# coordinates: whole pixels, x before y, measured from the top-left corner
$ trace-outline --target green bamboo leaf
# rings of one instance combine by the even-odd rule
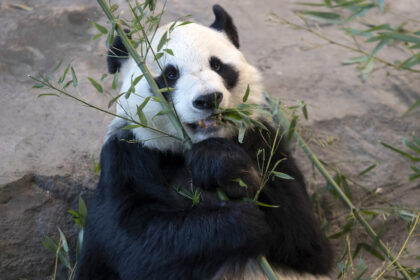
[[[73,67],[71,67],[71,72],[72,76],[73,86],[76,87],[78,86],[78,80],[75,72]]]
[[[420,43],[420,37],[413,36],[398,32],[384,32],[379,34],[383,35],[382,36],[396,40],[404,42],[415,43]]]
[[[133,87],[137,85],[140,80],[145,76],[143,74],[135,78],[133,82],[132,81],[132,85]]]
[[[59,97],[59,95],[52,93],[42,93],[44,94],[40,94],[39,93],[38,98],[40,97],[47,96],[54,96]]]
[[[388,24],[380,24],[382,25],[377,25],[370,28],[366,30],[366,32],[370,32],[380,30],[392,30],[391,26]]]
[[[292,121],[291,120],[287,135],[287,141],[290,142],[294,134],[297,122],[298,117],[297,116],[293,116]]]
[[[70,70],[71,65],[69,64],[68,63],[67,67],[66,67],[64,72],[61,78],[59,79],[58,84],[62,84],[60,83],[64,82],[65,79],[69,70]]]
[[[45,84],[41,83],[37,83],[31,87],[37,89],[41,88],[45,88],[47,86]]]
[[[167,48],[162,50],[172,56],[174,56],[174,54],[172,50]]]
[[[157,47],[157,51],[160,52],[160,51],[167,42],[168,40],[167,36],[168,34],[166,31],[162,36],[159,42]]]
[[[406,115],[408,114],[418,107],[420,107],[420,99],[418,99],[414,104],[410,106],[410,108],[403,114]]]
[[[137,110],[137,114],[139,118],[140,123],[145,127],[146,127],[148,122],[146,117],[144,113],[140,108],[138,105]]]
[[[370,57],[365,65],[361,70],[361,74],[360,76],[363,82],[365,82],[368,77],[374,68],[374,58],[372,57]]]
[[[259,201],[255,201],[255,202],[258,206],[270,208],[278,208],[281,206],[277,205],[272,205],[264,203]]]
[[[190,24],[193,22],[191,21],[185,21],[181,23],[178,25],[178,27],[181,26],[185,25]]]
[[[413,156],[412,155],[397,148],[389,144],[382,142],[381,141],[381,145],[382,145],[387,148],[393,151],[398,153],[403,156],[409,159],[414,162],[420,162],[420,158]]]
[[[248,83],[248,85],[246,91],[243,97],[243,100],[241,100],[245,103],[248,99],[250,91],[250,87]]]
[[[331,23],[338,23],[341,17],[339,14],[330,12],[309,11],[299,11],[300,14],[307,18],[322,22]]]
[[[92,37],[92,40],[96,40],[97,39],[103,35],[103,33],[99,33],[95,35]]]
[[[91,23],[99,32],[103,34],[107,34],[108,32],[108,30],[103,26],[97,23],[92,21]]]
[[[92,78],[90,77],[86,78],[89,80],[91,84],[95,87],[98,92],[103,93],[103,89],[101,85]]]
[[[124,96],[125,92],[123,92],[121,93],[115,97],[114,97],[109,101],[108,106],[108,110],[123,94]]]
[[[52,72],[53,73],[55,73],[60,67],[62,65],[63,59],[61,59],[57,65],[55,67]]]
[[[412,150],[417,153],[420,154],[420,146],[418,146],[414,143],[411,142],[404,138],[403,137],[402,141],[404,145]]]
[[[361,7],[356,4],[358,4],[365,1],[366,0],[353,0],[351,1],[336,1],[339,3],[335,5],[334,4],[333,8],[344,7],[345,7],[354,6],[352,7],[351,8],[355,7],[353,8]]]
[[[86,204],[81,196],[79,196],[78,205],[78,212],[80,216],[81,217],[85,219],[87,218],[87,209]],[[82,224],[84,228],[84,223],[82,223]]]
[[[277,177],[283,179],[290,180],[294,180],[294,178],[287,174],[280,172],[276,171],[272,171],[272,174]]]
[[[314,3],[302,2],[298,2],[294,4],[305,6],[321,7],[325,7],[327,5],[324,3]]]
[[[119,6],[116,4],[112,5],[110,8],[110,12],[113,13],[117,10],[118,10]]]
[[[58,244],[51,238],[45,235],[44,240],[41,241],[44,247],[45,248],[49,251],[54,254],[56,254],[58,248]]]
[[[62,89],[65,89],[73,83],[73,80],[71,80],[67,81],[67,82],[63,87]]]
[[[59,227],[57,228],[59,232],[63,250],[66,252],[66,255],[68,258],[69,248],[68,244],[67,239],[61,229]]]
[[[307,105],[305,104],[303,104],[302,108],[302,112],[304,116],[305,120],[308,120],[308,116]]]
[[[342,60],[342,64],[347,64],[345,65],[352,64],[361,63],[367,61],[369,58],[369,56],[359,56],[361,57],[357,57],[343,61]]]
[[[358,176],[363,176],[365,175],[372,170],[378,165],[376,164],[372,164],[358,174]]]
[[[159,53],[157,53],[154,59],[155,59],[156,62],[158,60],[165,54],[161,52]]]
[[[113,90],[117,89],[119,76],[119,72],[116,72],[114,75],[112,84],[112,88]]]
[[[411,68],[416,65],[419,64],[420,64],[420,53],[412,56],[407,59],[399,65],[399,68],[406,69]]]
[[[247,184],[241,179],[239,178],[235,178],[237,179],[233,179],[232,181],[238,183],[240,187],[247,188],[248,188]]]

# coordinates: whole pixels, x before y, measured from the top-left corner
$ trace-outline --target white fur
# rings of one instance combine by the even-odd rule
[[[225,108],[239,105],[248,85],[251,87],[248,102],[259,104],[263,101],[261,80],[259,72],[248,63],[240,51],[230,42],[225,34],[216,30],[194,23],[178,26],[170,34],[170,41],[163,47],[173,50],[174,56],[165,53],[159,62],[163,70],[167,64],[171,64],[179,68],[180,76],[176,84],[176,89],[172,94],[175,108],[182,123],[190,123],[205,119],[209,115],[193,107],[193,101],[197,96],[214,92],[222,92],[223,98],[220,107]],[[184,148],[182,143],[173,138],[163,136],[159,133],[146,128],[134,128],[133,132],[136,138],[143,142],[145,146],[161,150],[180,151]],[[151,95],[150,87],[144,77],[135,87],[135,94],[131,94],[127,100],[124,95],[118,100],[117,114],[136,118],[137,106],[143,102],[144,98]],[[177,132],[167,116],[153,117],[162,110],[160,103],[151,100],[143,111],[147,117],[149,125],[173,135],[177,136]],[[226,89],[222,78],[210,68],[209,60],[211,56],[218,57],[223,63],[232,65],[239,73],[238,84],[231,90]],[[120,76],[123,81],[121,92],[127,91],[131,85],[131,80],[142,74],[132,57],[122,65]],[[214,134],[193,133],[188,127],[184,126],[193,142],[198,142],[210,137],[227,137],[233,133],[232,129],[224,128],[220,129]],[[161,70],[149,51],[146,61],[146,65],[154,77],[159,77]],[[153,41],[152,46],[155,52],[160,39],[164,32],[168,31],[170,24],[159,28]],[[118,123],[118,120],[114,120],[113,124]]]

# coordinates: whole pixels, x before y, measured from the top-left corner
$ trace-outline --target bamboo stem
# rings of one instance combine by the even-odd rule
[[[399,271],[406,280],[412,280],[412,279],[402,265],[393,256],[390,250],[382,240],[378,236],[374,230],[366,220],[361,214],[359,209],[354,205],[341,189],[325,168],[300,135],[295,131],[294,136],[299,144],[306,154],[326,180],[333,188],[340,198],[349,209],[369,235],[373,240],[378,240],[378,245],[387,257]],[[281,123],[284,126],[288,129],[290,125],[290,123],[281,110],[278,111],[278,116]]]

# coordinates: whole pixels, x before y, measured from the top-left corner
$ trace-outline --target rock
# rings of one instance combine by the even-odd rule
[[[77,209],[77,200],[80,193],[89,194],[88,189],[64,177],[46,177],[29,174],[16,181],[0,187],[0,230],[1,234],[0,245],[1,250],[0,261],[1,280],[27,279],[36,280],[47,279],[52,275],[55,256],[44,248],[41,241],[46,235],[58,240],[57,226],[61,228],[69,240],[73,240],[77,230],[68,211],[73,208]],[[65,270],[60,267],[60,273],[64,278]]]

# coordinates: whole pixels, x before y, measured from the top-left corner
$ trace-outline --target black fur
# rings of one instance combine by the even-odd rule
[[[265,254],[273,264],[289,266],[301,271],[316,273],[327,273],[331,266],[331,252],[328,242],[323,236],[312,213],[311,204],[306,192],[302,176],[284,147],[280,148],[273,161],[288,156],[279,169],[294,177],[294,181],[278,179],[270,180],[260,196],[262,202],[280,206],[279,208],[259,208],[252,204],[236,199],[245,195],[243,188],[231,180],[240,177],[248,186],[248,195],[253,195],[261,179],[257,172],[256,154],[259,149],[265,148],[258,132],[249,131],[245,136],[243,145],[228,139],[212,138],[196,144],[185,155],[160,152],[143,147],[140,143],[130,143],[121,139],[133,139],[130,131],[122,131],[106,141],[101,154],[101,178],[93,199],[88,206],[88,215],[81,258],[79,263],[76,280],[96,279],[210,279],[224,263],[243,264],[246,259]],[[174,188],[181,186],[189,189],[191,181],[202,189],[201,202],[193,206],[192,201],[179,194]],[[221,188],[234,200],[222,201],[217,198],[216,188]]]
[[[219,5],[215,5],[213,6],[213,10],[215,17],[215,21],[209,26],[212,28],[221,31],[225,32],[228,37],[237,49],[238,48],[240,47],[238,34],[237,31],[236,27],[233,23],[233,21],[230,15]]]
[[[225,85],[227,89],[231,89],[236,86],[239,76],[239,72],[232,66],[228,64],[224,64],[220,59],[214,56],[212,56],[209,61],[211,68],[221,76],[224,80]]]
[[[120,36],[116,36],[114,39],[112,46],[110,48],[107,53],[107,60],[108,70],[110,74],[114,74],[118,71],[119,71],[122,64],[127,58],[128,60],[129,55],[127,50],[123,44],[121,39]],[[127,29],[124,30],[127,35],[130,31]],[[131,38],[130,35],[129,38]]]
[[[165,67],[165,68],[162,74],[154,79],[160,90],[161,89],[168,87],[166,86],[173,88],[175,87],[176,83],[179,78],[179,71],[177,67],[170,64]],[[170,94],[170,92],[165,91],[167,92],[163,92],[163,94],[166,100],[169,100]]]

